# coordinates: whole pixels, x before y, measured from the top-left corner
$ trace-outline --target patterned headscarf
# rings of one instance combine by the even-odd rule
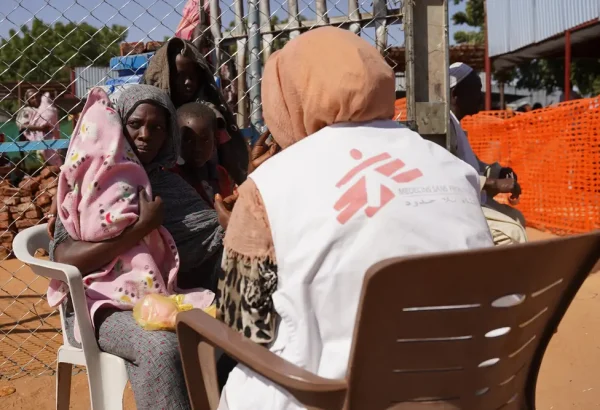
[[[181,150],[181,138],[177,120],[176,110],[169,97],[166,93],[158,88],[148,85],[135,85],[123,91],[116,105],[116,109],[122,120],[124,128],[129,117],[140,104],[149,103],[164,108],[168,114],[168,120],[169,128],[168,133],[169,137],[155,158],[145,168],[148,173],[156,169],[161,167],[169,169],[175,166]]]

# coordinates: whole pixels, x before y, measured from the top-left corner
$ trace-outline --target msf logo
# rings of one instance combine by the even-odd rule
[[[423,175],[418,168],[402,171],[405,166],[404,162],[397,158],[393,159],[389,153],[383,153],[364,160],[352,169],[336,184],[337,189],[346,186],[351,182],[356,181],[342,195],[333,207],[338,213],[337,219],[343,225],[363,208],[368,218],[372,217],[395,197],[394,188],[398,184],[411,182]],[[351,157],[357,161],[362,159],[363,155],[359,150],[353,148],[350,152]]]

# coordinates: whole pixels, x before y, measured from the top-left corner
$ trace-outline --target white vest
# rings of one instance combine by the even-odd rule
[[[276,339],[269,350],[289,361],[323,377],[345,378],[360,293],[366,270],[376,262],[392,257],[494,246],[479,200],[479,176],[474,169],[445,150],[392,121],[377,121],[365,124],[339,124],[325,128],[272,157],[251,175],[259,190],[265,205],[272,232],[278,267],[278,287],[272,298],[280,319]],[[275,410],[304,408],[282,390],[242,366],[238,366],[231,374],[224,391],[219,409],[271,409]]]

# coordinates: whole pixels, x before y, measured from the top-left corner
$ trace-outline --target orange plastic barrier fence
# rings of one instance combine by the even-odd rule
[[[498,162],[503,166],[512,167],[518,175],[523,192],[518,208],[523,212],[529,226],[559,234],[580,233],[600,228],[600,97],[565,102],[555,106],[526,113],[515,113],[508,111],[498,111],[482,112],[474,116],[463,119],[462,123],[474,151],[481,160],[488,163]],[[396,119],[405,119],[405,103],[399,99],[396,103]]]

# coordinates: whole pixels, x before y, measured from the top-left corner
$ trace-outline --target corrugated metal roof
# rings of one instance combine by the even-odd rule
[[[488,40],[490,56],[495,56],[511,52],[535,43],[542,41],[587,22],[600,18],[600,0],[487,0],[488,26]]]
[[[90,88],[104,85],[106,80],[110,78],[114,78],[116,75],[108,67],[75,67],[74,69],[76,81],[76,96],[81,99],[86,96]]]

